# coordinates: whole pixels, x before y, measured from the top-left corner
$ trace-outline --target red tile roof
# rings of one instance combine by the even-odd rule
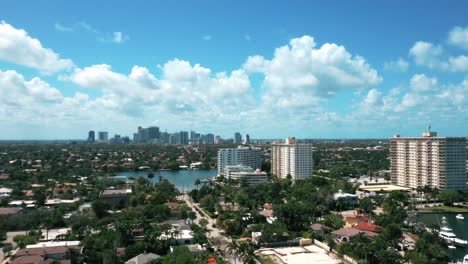
[[[217,262],[216,258],[212,257],[208,257],[207,260],[207,264],[217,264]]]
[[[55,187],[53,191],[55,194],[60,193],[58,192],[62,192],[64,193],[68,191],[69,189],[69,188],[65,186],[63,187]]]
[[[355,228],[362,231],[379,232],[380,232],[384,229],[380,226],[364,222],[361,222],[353,226]]]
[[[352,227],[345,227],[340,229],[339,229],[332,232],[332,234],[342,237],[344,236],[347,237],[352,237],[362,233],[363,234],[366,236],[371,237],[376,237],[378,234],[374,232],[368,231],[363,231],[356,229]]]

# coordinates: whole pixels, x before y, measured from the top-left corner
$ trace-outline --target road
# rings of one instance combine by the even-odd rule
[[[201,219],[207,219],[208,223],[207,227],[209,231],[207,235],[208,237],[219,250],[223,252],[226,259],[231,263],[244,263],[235,255],[229,254],[227,246],[233,240],[226,236],[225,237],[223,230],[217,228],[215,220],[205,213],[201,209],[198,205],[192,202],[191,198],[187,195],[183,195],[178,197],[179,200],[185,201],[192,210],[196,214],[196,218],[194,221],[198,226]],[[199,211],[203,213],[201,215]]]

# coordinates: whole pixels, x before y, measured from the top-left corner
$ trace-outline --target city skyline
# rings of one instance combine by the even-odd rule
[[[255,139],[296,137],[301,138],[388,138],[395,134],[411,136],[431,124],[441,135],[466,137],[468,129],[468,21],[465,13],[468,3],[454,1],[435,3],[422,1],[382,3],[329,1],[320,3],[259,1],[254,3],[244,1],[222,2],[211,1],[175,3],[114,2],[112,12],[102,16],[99,10],[105,10],[106,3],[85,2],[71,3],[36,1],[27,3],[29,10],[24,10],[22,1],[2,3],[0,28],[0,140],[37,139],[84,139],[90,130],[103,131],[132,137],[136,127],[142,125],[163,127],[169,131],[210,131],[224,138],[231,138],[235,132],[249,133]]]

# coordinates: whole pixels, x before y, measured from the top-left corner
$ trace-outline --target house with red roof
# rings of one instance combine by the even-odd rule
[[[353,226],[356,229],[363,231],[368,231],[378,233],[383,231],[383,227],[382,227],[378,225],[373,224],[366,222],[361,222]]]

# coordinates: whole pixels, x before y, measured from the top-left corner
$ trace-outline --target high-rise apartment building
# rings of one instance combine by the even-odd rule
[[[176,144],[180,144],[180,133],[172,133],[169,138],[169,142],[167,143],[175,145]]]
[[[170,134],[166,132],[161,132],[160,135],[160,144],[167,144],[171,142],[169,142],[170,140]]]
[[[393,184],[413,188],[428,185],[443,191],[448,190],[466,190],[467,177],[466,172],[466,138],[460,137],[437,137],[437,132],[431,132],[429,128],[429,131],[423,133],[423,137],[401,137],[397,135],[390,140],[391,168],[391,179]]]
[[[179,140],[180,138],[179,144],[186,145],[188,145],[189,141],[189,133],[186,131],[181,131],[180,133]]]
[[[262,163],[262,150],[259,148],[247,147],[243,147],[239,146],[238,148],[231,148],[219,149],[217,158],[218,164],[218,175],[224,174],[224,170],[226,166],[233,165],[239,165],[248,166],[255,170],[257,169],[261,169]]]
[[[283,144],[272,144],[272,174],[279,178],[285,178],[290,174],[293,180],[306,178],[312,176],[313,172],[313,148],[312,144],[298,143],[295,138],[287,138]]]
[[[108,132],[104,131],[100,131],[99,133],[98,131],[98,137],[99,141],[103,142],[107,142],[108,140]]]
[[[196,137],[196,132],[192,130],[190,132],[190,139],[194,140],[195,139],[199,139],[197,138]]]
[[[241,133],[237,132],[234,134],[234,144],[242,144],[242,138]]]
[[[214,140],[214,144],[221,144],[222,142],[220,141],[222,141],[220,136],[218,135],[216,135]]]
[[[160,132],[159,127],[152,126],[154,127],[150,127],[146,130],[148,130],[148,141],[151,142],[156,142],[160,137]]]
[[[87,141],[90,143],[94,143],[95,141],[95,131],[89,131],[88,133],[88,137]]]
[[[206,134],[205,139],[205,144],[214,144],[215,140],[215,138],[214,134],[208,133],[210,134]]]
[[[246,145],[250,144],[250,138],[249,134],[245,134],[244,143]]]
[[[147,143],[149,140],[149,129],[147,128],[143,128],[139,127],[138,130],[139,138],[139,142],[142,143]]]

